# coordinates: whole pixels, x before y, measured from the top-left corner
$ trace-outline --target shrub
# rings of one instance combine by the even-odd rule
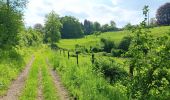
[[[104,76],[104,77],[110,81],[110,83],[114,82],[114,83],[119,80],[124,79],[127,75],[128,77],[128,73],[122,69],[120,65],[115,62],[114,60],[110,60],[105,58],[99,58],[95,60],[94,66],[94,70],[97,72],[101,72]]]
[[[95,46],[91,48],[91,51],[95,53],[100,52],[102,52],[103,49],[102,48],[98,46]]]
[[[104,38],[100,38],[102,39],[100,40],[103,45],[103,50],[106,52],[111,52],[112,47],[113,48],[116,48],[114,41],[109,40]]]
[[[52,44],[50,45],[51,49],[55,49],[53,50],[59,49],[58,45],[56,44]]]
[[[124,53],[123,50],[119,49],[114,49],[114,47],[111,51],[111,55],[115,57],[119,57]]]
[[[77,44],[75,46],[75,51],[79,53],[88,53],[88,49],[84,46]]]
[[[118,49],[121,49],[125,51],[128,51],[128,49],[130,45],[132,39],[133,38],[129,36],[125,36],[121,41],[118,47]]]

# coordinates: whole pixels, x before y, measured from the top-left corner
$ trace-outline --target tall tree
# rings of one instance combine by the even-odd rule
[[[157,10],[156,16],[157,22],[159,25],[170,25],[170,3],[167,3],[163,5]]]
[[[102,24],[102,32],[107,32],[109,28],[109,25],[108,24],[104,24],[103,26]]]
[[[111,27],[116,28],[116,24],[113,20],[111,21],[110,22]]]
[[[61,34],[62,38],[79,38],[84,36],[83,30],[81,24],[78,20],[79,19],[74,18],[76,17],[68,16],[66,16],[64,17],[61,18],[62,25],[63,23],[63,28],[61,30]]]
[[[84,31],[85,35],[89,35],[93,33],[94,31],[93,22],[86,20],[84,20]]]
[[[62,27],[62,25],[60,21],[59,15],[57,14],[53,11],[51,11],[47,16],[46,14],[45,25],[45,42],[50,42],[52,46],[55,42],[58,42],[61,37],[60,30]]]
[[[15,0],[9,1],[11,0],[4,1],[6,0],[1,0],[0,3],[0,31],[1,29],[0,34],[0,47],[2,48],[6,48],[8,49],[18,44],[18,38],[17,36],[19,32],[23,27],[23,22],[22,15],[23,17],[23,12],[22,12],[24,7],[26,6],[27,1],[25,0]]]
[[[101,31],[101,26],[99,22],[94,22],[93,27],[94,25],[94,31]]]

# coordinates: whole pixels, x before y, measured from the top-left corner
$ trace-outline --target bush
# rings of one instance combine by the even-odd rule
[[[125,51],[128,51],[128,49],[130,45],[132,39],[133,38],[129,36],[125,36],[121,41],[118,47],[118,49],[121,49]]]
[[[95,53],[100,52],[102,52],[103,49],[102,48],[98,46],[95,46],[91,48],[91,51]]]
[[[102,39],[100,40],[103,45],[103,49],[105,52],[109,52],[110,53],[112,48],[116,48],[114,41],[109,40],[104,38],[100,38]]]
[[[52,44],[50,45],[51,49],[55,49],[53,50],[59,49],[58,45],[56,44]]]
[[[120,65],[115,62],[114,60],[110,60],[105,58],[99,58],[95,60],[94,66],[94,70],[97,72],[101,72],[104,76],[104,77],[110,81],[111,84],[113,82],[114,83],[120,80],[126,78],[124,77],[128,76],[128,73],[124,70],[122,69]]]
[[[88,53],[89,52],[87,48],[84,46],[77,44],[75,46],[75,51],[79,53]]]
[[[114,47],[111,51],[111,55],[115,57],[119,57],[124,53],[123,50],[119,49],[114,49]]]

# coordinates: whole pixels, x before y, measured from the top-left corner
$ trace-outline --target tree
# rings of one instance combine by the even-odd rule
[[[132,38],[131,36],[125,36],[120,42],[119,47],[118,45],[118,49],[121,49],[125,51],[128,51]]]
[[[44,32],[43,26],[39,23],[38,23],[34,25],[34,29],[39,32],[43,34]]]
[[[63,25],[62,29],[61,30],[61,37],[64,38],[80,38],[84,36],[84,35],[81,23],[74,17],[70,16],[66,16],[61,18],[61,22]]]
[[[94,25],[94,31],[101,31],[101,26],[99,22],[94,22],[93,27]]]
[[[125,30],[131,30],[133,27],[134,26],[130,24],[132,23],[127,23],[124,27]]]
[[[112,20],[111,22],[110,20],[110,24],[112,28],[116,28],[116,23]]]
[[[145,17],[144,21],[140,23],[140,25],[136,27],[133,31],[134,33],[132,41],[130,47],[128,51],[128,54],[130,54],[129,63],[129,70],[131,78],[130,79],[129,83],[130,87],[129,91],[130,95],[130,99],[149,100],[168,100],[170,96],[169,92],[170,88],[169,85],[170,81],[169,76],[170,65],[169,61],[170,53],[168,53],[170,49],[170,41],[169,36],[161,36],[156,38],[151,35],[150,36],[150,31],[148,26],[147,28],[147,7],[143,8]],[[132,73],[135,72],[135,74]]]
[[[0,5],[0,31],[1,29],[0,34],[0,47],[3,48],[9,49],[18,44],[18,34],[21,29],[23,29],[23,21],[22,19],[23,13],[22,11],[23,9],[26,5],[27,1],[25,0],[20,1],[16,0],[11,0],[13,1],[7,0],[7,2],[5,2],[1,0]]]
[[[102,27],[102,32],[107,32],[109,28],[109,25],[108,24],[104,24]]]
[[[51,11],[47,16],[46,14],[45,25],[45,42],[51,42],[51,46],[52,45],[56,42],[58,42],[61,37],[60,30],[62,26],[61,22],[60,21],[59,15],[57,14],[53,11]]]
[[[158,25],[170,25],[170,3],[167,3],[163,5],[158,8],[156,15],[156,17]]]
[[[86,20],[84,20],[84,31],[85,35],[89,35],[93,33],[94,31],[93,22]]]

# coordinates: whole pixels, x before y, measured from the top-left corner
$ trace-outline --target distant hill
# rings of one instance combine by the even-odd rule
[[[100,43],[100,39],[103,38],[108,38],[112,40],[117,44],[119,44],[119,43],[123,37],[128,35],[133,34],[129,31],[123,30],[125,31],[111,32],[107,32],[103,33],[100,35],[96,37],[95,35],[90,35],[83,38],[77,39],[63,39],[59,41],[61,42],[57,43],[59,47],[69,49],[74,49],[75,45],[78,44],[84,46],[88,48],[91,46],[92,46],[96,45]],[[170,26],[164,26],[160,27],[157,27],[149,29],[151,30],[151,34],[156,37],[158,37],[164,35],[169,31],[170,31]]]

